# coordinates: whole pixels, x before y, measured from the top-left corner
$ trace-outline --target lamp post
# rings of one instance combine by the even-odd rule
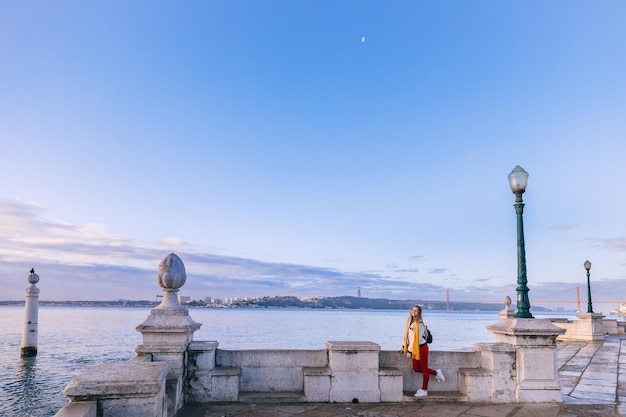
[[[517,165],[508,176],[509,183],[512,191],[516,196],[515,205],[514,203],[517,219],[517,253],[518,257],[517,296],[517,311],[515,315],[516,318],[533,318],[529,308],[531,308],[528,296],[529,289],[527,285],[526,260],[523,227],[523,212],[524,204],[522,199],[522,195],[526,189],[529,175],[524,169]]]
[[[591,262],[587,260],[587,261],[584,262],[584,268],[586,269],[587,273],[587,282],[588,302],[587,313],[593,313],[592,302],[590,286],[590,274]]]

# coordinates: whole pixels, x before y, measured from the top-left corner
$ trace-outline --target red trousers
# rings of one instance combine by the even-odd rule
[[[413,370],[416,372],[423,372],[423,380],[422,389],[427,391],[430,377],[431,374],[436,376],[436,370],[430,369],[428,367],[428,355],[429,349],[428,344],[424,344],[419,347],[420,358],[419,360],[413,359],[412,362]]]

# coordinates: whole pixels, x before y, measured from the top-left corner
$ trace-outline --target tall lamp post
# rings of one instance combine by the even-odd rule
[[[592,302],[590,286],[590,274],[591,262],[587,260],[587,261],[584,262],[584,268],[586,269],[587,273],[587,282],[588,302],[587,313],[593,313]]]
[[[517,218],[517,253],[518,257],[517,298],[517,311],[515,315],[516,318],[534,318],[530,312],[530,304],[528,294],[529,289],[527,285],[526,260],[523,227],[523,212],[524,204],[522,199],[522,195],[526,189],[529,175],[524,169],[517,165],[508,176],[509,183],[512,191],[516,197],[514,206]]]

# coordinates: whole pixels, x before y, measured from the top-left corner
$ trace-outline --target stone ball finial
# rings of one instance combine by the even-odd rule
[[[512,302],[510,297],[509,296],[505,296],[504,301],[505,308],[508,309],[510,306]]]
[[[32,268],[28,277],[28,282],[31,284],[35,284],[40,281],[38,280],[40,279],[39,276],[35,273],[34,268]]]
[[[503,319],[510,319],[514,317],[514,312],[510,307],[512,302],[510,297],[509,296],[505,296],[503,301],[504,303],[504,309],[499,313],[499,317]]]
[[[185,284],[186,280],[186,273],[184,265],[181,259],[175,253],[169,253],[159,264],[157,271],[157,282],[164,290],[177,290]]]

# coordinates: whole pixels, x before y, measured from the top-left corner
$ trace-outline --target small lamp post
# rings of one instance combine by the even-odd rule
[[[526,189],[529,175],[524,169],[517,165],[508,176],[509,183],[512,191],[516,196],[515,204],[514,205],[517,217],[517,253],[518,257],[517,298],[517,311],[515,315],[516,318],[533,318],[529,308],[531,308],[528,296],[529,289],[527,285],[526,260],[523,227],[523,212],[524,204],[522,199],[522,195]]]
[[[593,313],[592,302],[590,284],[590,274],[591,262],[587,260],[584,263],[584,268],[586,269],[587,273],[587,282],[588,302],[587,313]]]

